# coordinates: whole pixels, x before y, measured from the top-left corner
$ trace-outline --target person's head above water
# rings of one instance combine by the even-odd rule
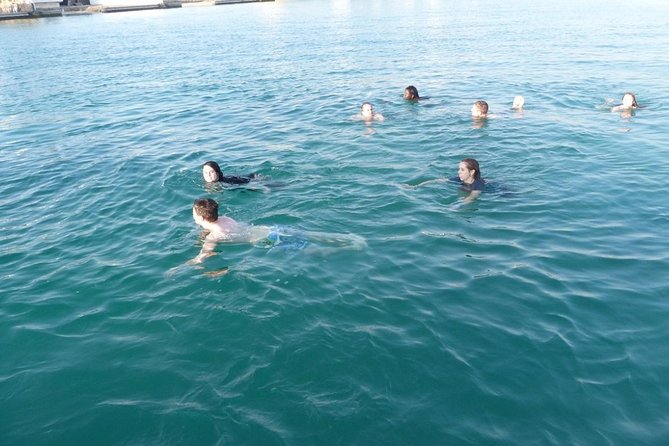
[[[202,172],[205,182],[214,182],[221,181],[223,177],[223,174],[219,166],[216,162],[212,161],[208,161],[203,165]]]
[[[515,96],[513,102],[512,108],[515,109],[522,109],[524,105],[525,101],[523,96]]]
[[[405,88],[403,96],[405,100],[416,100],[420,98],[416,87],[412,85],[410,85]]]
[[[481,174],[479,165],[478,161],[472,158],[466,158],[460,161],[458,175],[461,181],[466,184],[470,184],[477,180],[481,180]]]
[[[472,116],[472,117],[477,118],[482,118],[487,116],[488,110],[489,108],[487,102],[483,101],[484,100],[479,100],[474,103],[471,110]]]
[[[218,218],[218,204],[215,200],[208,198],[199,198],[194,201],[193,208],[193,217],[197,223],[198,217],[208,222],[216,222]]]
[[[361,106],[361,114],[363,118],[372,118],[374,114],[374,108],[372,104],[368,102],[364,102]]]
[[[626,92],[623,96],[621,106],[624,108],[638,108],[638,106],[636,98],[634,94],[630,92]]]

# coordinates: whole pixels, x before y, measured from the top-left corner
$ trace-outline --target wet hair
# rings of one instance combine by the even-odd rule
[[[208,161],[204,163],[203,167],[208,166],[212,168],[216,173],[218,178],[218,181],[221,181],[223,178],[223,174],[221,170],[219,165],[214,161]]]
[[[405,91],[409,90],[409,96],[407,99],[411,100],[420,98],[416,87],[412,85],[405,87]]]
[[[199,198],[194,201],[193,208],[197,215],[201,216],[205,221],[211,222],[215,222],[218,218],[218,211],[219,207],[217,202],[215,200],[208,198]]]
[[[488,112],[489,107],[487,102],[482,100],[479,100],[475,102],[475,104],[481,112],[483,114],[487,114]]]
[[[475,171],[474,178],[476,180],[482,180],[481,175],[479,164],[477,160],[472,158],[466,158],[461,160],[461,162],[465,164],[468,170],[473,170]]]
[[[633,92],[628,92],[624,93],[623,98],[623,100],[626,95],[631,95],[633,99],[632,109],[633,108],[637,108],[639,107],[637,102],[636,97]]]

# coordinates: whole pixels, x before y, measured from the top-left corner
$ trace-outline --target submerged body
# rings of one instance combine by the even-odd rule
[[[238,222],[230,217],[218,215],[218,203],[212,199],[196,199],[193,208],[193,218],[196,223],[208,232],[204,239],[203,247],[197,257],[193,259],[190,263],[200,263],[206,258],[213,255],[217,242],[242,243],[249,243],[257,246],[295,250],[301,250],[308,246],[312,241],[335,247],[361,249],[367,244],[361,237],[350,234],[329,234],[314,232],[306,232],[278,225],[271,226],[261,225],[255,225]]]
[[[255,225],[243,223],[226,216],[221,216],[217,220],[214,228],[209,230],[209,232],[205,238],[205,243],[227,242],[234,243],[248,243],[260,246],[290,246],[296,248],[305,248],[308,242],[305,234],[300,231],[277,225],[270,226],[264,225]]]
[[[449,180],[452,182],[459,184],[462,190],[469,191],[483,191],[485,187],[486,183],[481,179],[474,180],[472,183],[466,183],[462,181],[459,177],[454,177]]]

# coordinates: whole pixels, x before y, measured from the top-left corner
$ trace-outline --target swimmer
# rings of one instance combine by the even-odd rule
[[[280,247],[285,249],[298,250],[305,248],[311,241],[315,241],[340,247],[347,247],[361,250],[366,245],[365,240],[357,236],[340,234],[327,234],[312,232],[307,233],[279,226],[250,225],[238,222],[228,216],[219,216],[219,205],[215,200],[208,198],[195,199],[192,209],[192,213],[195,223],[207,231],[202,248],[199,254],[188,263],[193,264],[201,263],[205,259],[213,255],[217,242],[249,243],[262,246],[273,247]]]
[[[414,186],[408,184],[406,188],[417,188],[421,186],[434,183],[453,182],[458,183],[461,189],[470,193],[464,200],[465,203],[469,203],[478,197],[484,188],[486,183],[481,176],[480,167],[478,161],[472,158],[464,158],[459,164],[458,176],[449,179],[441,178],[424,181]]]
[[[464,158],[459,164],[458,177],[453,178],[452,181],[460,182],[463,189],[470,191],[481,191],[485,185],[485,181],[481,177],[480,167],[478,161],[472,158]]]
[[[364,102],[361,107],[361,111],[359,116],[366,122],[377,121],[384,121],[384,116],[380,113],[376,112],[372,104],[368,102]]]
[[[636,98],[634,94],[630,92],[626,92],[623,96],[622,100],[622,104],[619,105],[612,108],[612,112],[625,111],[635,109],[639,107]]]
[[[471,193],[463,200],[466,204],[476,199],[481,193],[485,185],[485,181],[481,177],[480,167],[478,161],[472,158],[464,158],[459,164],[458,177],[452,178],[450,181],[459,182],[462,189]]]
[[[415,86],[411,85],[407,86],[404,90],[403,97],[405,100],[414,101],[420,99],[420,97],[417,90]]]
[[[523,96],[515,96],[513,100],[512,109],[518,110],[522,110],[525,102]]]
[[[471,113],[473,118],[486,118],[488,113],[489,106],[488,106],[487,102],[483,101],[484,100],[479,100],[474,103],[471,109]]]
[[[464,199],[465,203],[468,203],[478,198],[485,185],[485,181],[481,177],[481,169],[479,166],[479,162],[472,158],[466,158],[461,161],[458,167],[458,176],[450,180],[452,181],[459,182],[462,190],[468,191],[471,193]]]
[[[242,184],[246,184],[256,177],[256,175],[252,174],[248,176],[224,176],[218,164],[213,161],[208,161],[203,165],[202,170],[203,177],[206,183],[220,182],[237,185]]]

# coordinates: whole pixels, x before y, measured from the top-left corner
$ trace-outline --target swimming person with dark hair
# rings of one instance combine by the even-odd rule
[[[459,164],[458,176],[450,180],[460,184],[462,190],[470,192],[468,196],[463,199],[466,204],[478,198],[485,186],[485,182],[481,176],[480,167],[478,161],[472,158],[464,158]]]
[[[612,108],[612,112],[624,111],[628,111],[634,109],[639,108],[636,98],[634,94],[630,92],[626,92],[623,96],[621,104]]]
[[[479,191],[483,190],[485,183],[481,176],[480,167],[478,161],[472,158],[464,158],[459,164],[458,176],[451,179],[450,181],[459,182],[463,190],[474,191]]]
[[[228,216],[219,216],[219,205],[215,200],[208,198],[195,199],[192,209],[192,213],[195,223],[202,227],[207,233],[200,253],[188,263],[200,263],[208,257],[213,255],[217,242],[245,243],[272,248],[280,248],[290,250],[301,250],[308,246],[312,241],[337,247],[360,249],[366,246],[366,242],[361,237],[350,234],[329,234],[313,232],[305,232],[281,226],[252,225],[238,222]]]
[[[470,192],[468,196],[464,198],[464,202],[468,203],[477,198],[486,186],[486,182],[482,177],[478,161],[472,158],[464,158],[459,164],[458,176],[448,179],[444,178],[440,178],[424,181],[414,186],[409,184],[403,187],[412,188],[416,188],[427,184],[449,182],[454,182],[460,185],[460,189],[467,192]]]
[[[404,89],[403,98],[406,100],[412,101],[420,99],[416,86],[411,85],[409,86],[408,86]]]
[[[256,177],[255,173],[247,176],[224,176],[218,164],[213,161],[206,161],[202,168],[203,179],[208,183],[219,182],[237,185],[246,184]]]

